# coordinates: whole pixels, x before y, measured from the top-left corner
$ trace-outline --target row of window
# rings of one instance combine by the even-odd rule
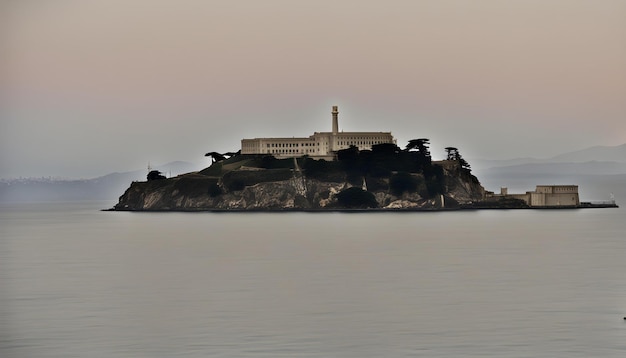
[[[554,187],[539,187],[537,188],[537,192],[546,193],[567,193],[576,192],[578,188],[571,186],[556,186]]]
[[[273,147],[271,148],[277,147],[281,148],[294,147],[300,147],[300,146],[304,147],[308,147],[315,146],[315,143],[267,143],[266,146],[268,148]],[[317,146],[319,146],[319,143],[317,143]]]
[[[315,153],[315,149],[302,149],[298,150],[294,149],[273,149],[271,150],[267,150],[267,153],[278,154],[293,154],[300,153],[298,154],[309,153]]]
[[[389,140],[389,138],[388,137],[384,137],[378,136],[379,137],[362,136],[358,136],[356,137],[338,137],[338,139],[343,140]]]
[[[320,143],[267,143],[266,146],[268,148],[280,148],[305,147],[320,146]],[[386,141],[378,140],[369,140],[367,141],[339,141],[338,144],[341,145],[372,145],[384,143],[388,143]]]
[[[557,191],[563,192],[567,192],[575,190],[575,187],[555,187],[554,190]]]
[[[379,141],[339,141],[339,145],[344,145],[348,146],[353,145],[357,146],[368,145],[373,145],[378,144],[385,143],[387,142]]]

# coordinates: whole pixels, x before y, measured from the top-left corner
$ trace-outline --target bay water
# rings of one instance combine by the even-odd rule
[[[626,215],[623,209],[536,210],[503,210],[391,213],[144,213],[98,211],[114,204],[107,202],[3,204],[0,208],[0,357],[474,357],[625,357],[626,351]]]

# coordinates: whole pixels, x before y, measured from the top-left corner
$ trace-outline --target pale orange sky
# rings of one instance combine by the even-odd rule
[[[626,143],[626,0],[578,1],[574,0],[526,1],[269,1],[61,0],[57,1],[7,1],[0,5],[0,85],[2,105],[0,128],[0,177],[43,176],[87,177],[144,167],[148,161],[155,163],[182,160],[202,163],[204,152],[237,150],[241,138],[268,136],[305,136],[330,129],[330,106],[339,105],[341,130],[392,131],[402,147],[411,138],[430,137],[435,158],[447,146],[457,146],[466,158],[498,159],[530,156],[546,157],[595,145],[617,145]]]

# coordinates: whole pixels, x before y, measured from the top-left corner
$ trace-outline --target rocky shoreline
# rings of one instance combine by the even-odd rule
[[[535,207],[521,207],[471,206],[467,205],[453,208],[365,208],[361,209],[355,208],[321,208],[317,209],[289,208],[277,208],[271,209],[267,208],[247,209],[152,209],[142,210],[118,208],[111,208],[101,210],[103,211],[150,212],[200,212],[223,213],[293,213],[297,212],[314,213],[372,213],[395,212],[431,212],[454,211],[500,210],[570,210],[608,208],[619,208],[618,204],[592,204],[582,205],[578,206],[557,206]]]

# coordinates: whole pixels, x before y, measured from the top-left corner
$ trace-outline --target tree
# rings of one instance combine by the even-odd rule
[[[345,171],[350,173],[354,172],[358,170],[359,162],[359,151],[358,147],[352,145],[348,148],[337,151],[337,159],[342,165]]]
[[[219,153],[215,152],[210,152],[205,154],[206,157],[211,157],[213,163],[225,160],[226,158],[225,156]]]
[[[447,153],[447,160],[451,160],[458,161],[462,169],[471,170],[471,167],[469,163],[463,158],[462,157],[457,148],[453,147],[446,147],[445,149]]]
[[[432,160],[431,155],[429,149],[429,139],[425,138],[421,138],[417,139],[413,139],[409,141],[404,151],[413,158],[415,162],[417,167],[416,169],[421,171],[425,173],[429,172],[432,165]]]
[[[381,144],[376,144],[371,146],[372,152],[376,155],[380,154],[387,155],[392,155],[397,154],[401,151],[399,147],[395,144],[391,143],[379,143]]]
[[[430,145],[429,140],[430,139],[424,138],[421,138],[417,139],[413,139],[409,141],[404,151],[408,151],[415,150],[419,153],[425,157],[430,157],[430,154],[428,146]]]
[[[240,150],[236,152],[229,152],[223,153],[223,156],[228,158],[225,159],[229,159],[234,156],[241,154],[241,150]]]
[[[468,171],[471,170],[471,167],[469,163],[463,158],[459,156],[459,161],[462,168],[468,170]]]
[[[454,147],[446,147],[445,150],[447,154],[447,160],[458,160],[459,158],[459,156],[458,149]]]
[[[413,192],[417,191],[419,184],[417,178],[406,172],[399,172],[391,176],[389,183],[389,188],[393,195],[397,196],[401,196],[405,192]]]
[[[166,179],[166,177],[162,175],[160,171],[156,170],[151,170],[147,175],[147,180],[150,181],[155,180],[159,180]]]

